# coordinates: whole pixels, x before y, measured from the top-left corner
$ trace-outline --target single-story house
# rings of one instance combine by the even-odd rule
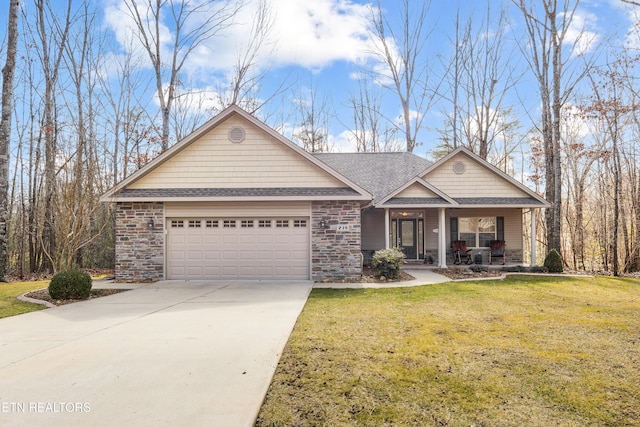
[[[508,262],[522,263],[523,253],[523,211],[549,207],[548,202],[528,188],[464,148],[458,148],[434,163],[412,153],[309,153],[237,106],[231,106],[104,194],[101,201],[115,203],[116,279],[126,281],[177,279],[348,279],[361,276],[363,261],[375,250],[390,247],[401,247],[408,260],[421,260],[442,267],[453,261],[450,245],[453,240],[465,240],[475,254],[482,253],[486,263],[488,240],[506,240]]]

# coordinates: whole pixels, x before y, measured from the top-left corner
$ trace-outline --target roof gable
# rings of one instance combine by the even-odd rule
[[[241,198],[242,191],[205,192],[192,190],[213,189],[252,189],[246,196],[252,198],[256,194],[263,194],[267,197],[281,197],[287,193],[299,197],[310,197],[314,188],[321,190],[318,195],[329,189],[350,189],[351,198],[362,199],[372,199],[366,191],[313,157],[284,137],[238,107],[232,106],[227,109],[111,190],[102,198],[112,200],[128,191],[128,197],[147,198],[164,194],[163,198],[176,197],[179,192],[166,190],[184,189],[185,196],[198,194],[211,198],[234,194]],[[276,192],[255,192],[260,189],[285,189],[304,189],[304,191]]]
[[[498,169],[464,147],[459,147],[421,173],[423,179],[436,187],[457,201],[472,200],[530,200],[538,205],[548,205],[548,202],[531,190],[513,178]]]
[[[447,195],[429,183],[420,178],[416,177],[383,198],[378,200],[377,205],[386,207],[395,206],[407,206],[420,204],[435,207],[444,207],[457,206],[456,201],[452,199]]]

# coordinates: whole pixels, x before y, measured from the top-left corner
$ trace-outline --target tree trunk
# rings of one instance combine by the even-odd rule
[[[7,35],[8,39],[5,65],[2,70],[3,83],[2,88],[2,104],[0,120],[0,281],[5,281],[8,265],[7,241],[8,237],[8,208],[9,166],[11,131],[13,103],[13,86],[17,52],[18,18],[19,0],[11,0],[9,7],[8,26]]]

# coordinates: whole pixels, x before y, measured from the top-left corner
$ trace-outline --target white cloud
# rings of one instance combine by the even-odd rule
[[[353,62],[360,62],[368,56],[368,42],[369,6],[355,3],[350,0],[318,0],[310,1],[288,0],[271,0],[275,10],[276,20],[274,34],[277,41],[277,50],[271,59],[276,65],[296,64],[311,69],[322,68],[338,60]]]
[[[595,14],[582,10],[577,10],[574,14],[571,22],[565,36],[564,43],[569,44],[573,46],[573,55],[580,56],[589,53],[594,50],[600,38],[598,34],[597,21],[599,20]]]
[[[274,23],[267,46],[268,54],[260,58],[262,66],[280,67],[295,65],[314,70],[321,69],[336,61],[362,62],[369,55],[367,26],[369,21],[369,6],[356,3],[351,0],[317,0],[306,2],[295,0],[270,0],[269,5],[272,11]],[[249,0],[236,17],[237,25],[232,26],[200,46],[191,56],[184,69],[195,74],[212,72],[225,73],[232,69],[236,61],[238,51],[244,48],[249,42],[251,23],[258,6],[258,0]],[[105,25],[113,31],[121,49],[128,51],[134,50],[141,54],[140,45],[136,40],[133,22],[127,15],[127,9],[123,0],[111,0],[105,7]],[[167,48],[172,36],[170,30],[170,24],[167,20],[161,28],[161,39]]]

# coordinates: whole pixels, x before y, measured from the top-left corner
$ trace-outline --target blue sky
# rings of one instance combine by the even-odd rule
[[[313,86],[318,96],[330,104],[329,133],[334,149],[341,151],[354,150],[348,139],[350,119],[350,111],[347,107],[349,95],[358,85],[354,77],[364,69],[370,69],[376,66],[375,60],[370,53],[370,42],[367,31],[371,2],[359,0],[269,0],[274,23],[267,49],[259,59],[258,66],[266,73],[260,96],[266,99],[282,84],[291,89],[270,102],[264,113],[270,115],[266,122],[289,134],[296,128],[296,117],[284,112],[294,110],[297,95],[307,93]],[[258,0],[246,0],[246,5],[237,20],[243,24],[231,28],[212,40],[207,49],[192,56],[185,66],[185,74],[194,88],[210,95],[205,103],[215,104],[212,94],[223,86],[238,50],[246,43],[247,29]],[[459,9],[462,21],[469,16],[480,19],[485,13],[486,5],[484,1],[470,0],[433,0],[430,7],[427,24],[430,34],[426,44],[427,54],[425,65],[433,76],[442,75],[443,64],[453,53],[454,22],[456,13]],[[627,35],[634,20],[631,7],[624,6],[620,0],[583,0],[576,16],[576,29],[585,29],[597,41],[586,48],[595,51],[596,46],[637,45],[636,40],[629,40]],[[96,0],[95,4],[102,13],[100,25],[95,30],[113,35],[113,40],[104,55],[122,56],[130,47],[130,34],[127,21],[122,12],[122,0]],[[537,96],[531,75],[526,73],[506,96],[503,107],[513,107],[515,116],[525,131],[530,127],[531,119],[537,117]],[[448,109],[447,102],[439,102],[428,111],[419,139],[423,144],[414,151],[418,154],[425,155],[438,144],[437,128],[442,128]],[[510,2],[505,2],[509,9],[510,24],[505,36],[511,50],[518,49],[515,40],[522,36],[521,18]],[[392,119],[400,113],[400,105],[395,95],[382,91],[384,115]],[[400,0],[383,0],[382,6],[390,20],[397,20]],[[152,93],[147,93],[149,109],[158,107]],[[497,11],[501,3],[492,1],[492,10]],[[522,61],[518,65],[520,71],[526,71],[526,63]],[[7,28],[2,14],[0,28]],[[166,27],[167,37],[171,29]]]

